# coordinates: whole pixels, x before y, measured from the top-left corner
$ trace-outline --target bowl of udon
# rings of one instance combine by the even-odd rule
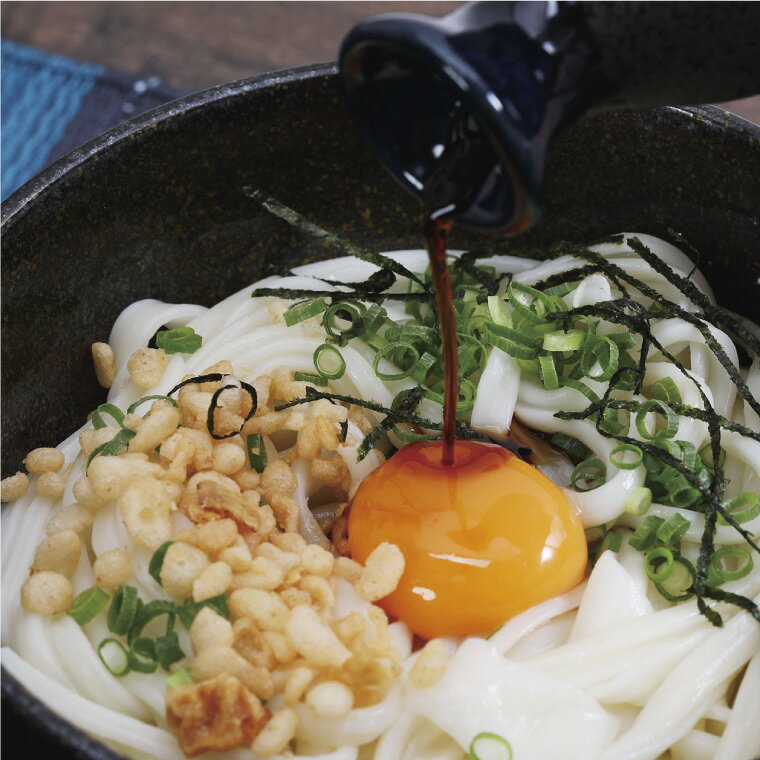
[[[88,760],[214,758],[537,759],[752,760],[760,754],[756,709],[760,694],[760,566],[760,412],[758,202],[760,195],[760,128],[708,105],[606,114],[569,127],[554,144],[547,167],[545,215],[532,232],[511,240],[452,231],[449,256],[459,347],[459,389],[453,471],[436,459],[443,404],[441,344],[422,235],[422,212],[368,152],[346,109],[334,66],[319,65],[236,82],[183,98],[120,126],[62,159],[15,193],[3,206],[3,688],[6,742]]]

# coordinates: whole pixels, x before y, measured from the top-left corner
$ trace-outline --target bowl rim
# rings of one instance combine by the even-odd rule
[[[290,84],[319,78],[328,79],[338,75],[337,62],[329,61],[270,72],[203,89],[158,106],[113,127],[68,153],[26,182],[3,202],[0,228],[5,231],[21,218],[60,183],[113,146],[200,108],[273,86]],[[127,760],[124,756],[60,716],[32,693],[3,666],[1,683],[2,695],[25,720],[74,756],[91,760]],[[749,138],[760,142],[760,125],[712,105],[664,106],[661,110],[673,112],[724,134],[745,133]],[[5,733],[10,745],[10,728]]]

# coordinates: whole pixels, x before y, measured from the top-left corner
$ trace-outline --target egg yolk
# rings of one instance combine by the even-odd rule
[[[405,557],[405,570],[395,591],[378,602],[390,616],[402,620],[417,634],[427,639],[444,635],[467,635],[488,632],[519,612],[572,588],[583,579],[587,560],[587,548],[583,526],[575,509],[560,490],[539,471],[503,447],[470,441],[455,441],[453,466],[442,464],[443,442],[437,441],[408,444],[363,481],[352,502],[348,525],[350,547],[353,558],[363,563],[374,548],[384,541],[398,545]]]

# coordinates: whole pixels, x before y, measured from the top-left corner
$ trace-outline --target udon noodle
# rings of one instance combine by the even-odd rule
[[[642,504],[647,472],[642,460],[620,469],[608,463],[619,442],[603,434],[593,417],[579,418],[591,399],[569,384],[552,387],[510,354],[491,346],[476,376],[477,395],[462,419],[476,433],[504,441],[515,419],[546,440],[559,433],[579,443],[606,467],[603,478],[584,490],[571,488],[575,459],[557,453],[536,463],[574,502],[597,550],[586,581],[571,590],[532,607],[480,636],[442,637],[436,649],[422,649],[402,620],[385,625],[386,647],[394,648],[392,675],[379,696],[330,715],[314,709],[308,698],[285,699],[285,676],[276,681],[266,707],[275,716],[286,710],[296,720],[278,756],[334,760],[459,760],[465,757],[584,760],[751,760],[760,754],[760,624],[737,604],[706,598],[670,602],[657,590],[640,552],[628,543],[648,517],[686,517],[679,554],[697,568],[706,519],[704,512],[656,502]],[[155,547],[135,542],[117,498],[77,513],[75,483],[87,474],[79,430],[58,446],[64,457],[65,491],[60,498],[40,495],[33,487],[3,511],[2,664],[34,695],[73,724],[132,758],[179,760],[184,756],[167,722],[167,671],[112,676],[97,653],[103,639],[126,640],[109,630],[105,609],[83,627],[67,614],[47,616],[25,610],[20,597],[39,543],[61,526],[78,533],[84,546],[70,580],[76,595],[96,585],[94,561],[117,548],[130,557],[129,581],[144,602],[171,598],[149,570]],[[252,285],[211,307],[140,300],[118,317],[110,337],[116,369],[107,402],[123,411],[146,394],[165,396],[186,378],[220,371],[243,407],[241,385],[282,371],[315,373],[314,352],[327,338],[318,315],[287,326],[282,315],[290,303],[274,297],[251,298]],[[689,408],[706,409],[738,425],[721,427],[720,445],[725,453],[725,499],[751,511],[740,532],[725,520],[715,523],[715,549],[729,548],[723,590],[760,603],[760,572],[746,538],[760,535],[760,516],[750,514],[760,492],[760,419],[747,397],[760,398],[760,358],[753,353],[743,367],[733,338],[715,325],[707,331],[746,386],[743,393],[693,322],[668,314],[650,321],[652,334],[642,389],[619,392],[615,398],[645,402],[658,380]],[[323,483],[297,458],[296,426],[261,437],[269,463],[284,456],[296,477],[297,529],[309,543],[330,547],[321,529],[333,519]],[[331,392],[390,408],[397,393],[417,385],[414,379],[383,380],[373,368],[373,349],[357,337],[340,348],[346,371],[326,387]],[[345,437],[333,454],[343,458],[349,494],[402,441],[394,429],[359,463],[355,452],[365,433],[383,417],[370,409],[358,415],[335,412],[331,425]],[[129,361],[159,330],[190,326],[203,342],[194,353],[172,353],[157,382],[147,392],[131,380]],[[341,292],[348,288],[330,281],[365,281],[377,268],[354,258],[299,266],[290,276],[266,279],[254,287]],[[689,314],[698,312],[693,299],[645,261],[628,241],[595,244],[590,250]],[[570,254],[542,262],[503,255],[487,259],[505,310],[513,308],[504,296],[510,280],[531,287],[589,263]],[[559,296],[570,309],[610,303],[621,296],[621,279],[599,271],[576,279]],[[354,612],[371,621],[377,608],[335,573],[327,578],[331,596],[322,617],[338,621]],[[638,234],[650,251],[712,303],[711,289],[687,257],[669,243]],[[671,440],[687,442],[699,453],[711,440],[708,419],[678,414]],[[398,278],[382,304],[396,324],[411,321],[403,303],[392,296],[407,291],[408,281]],[[598,400],[608,388],[603,356],[583,383]],[[424,251],[401,251],[387,255],[417,274],[427,267]],[[210,758],[259,758],[249,745],[201,755]],[[173,538],[194,526],[173,501],[171,508]],[[425,419],[440,422],[441,405],[429,397],[418,406]],[[619,435],[649,441],[630,413]],[[191,653],[196,642],[178,621],[174,627],[183,653]],[[111,418],[97,433],[99,446],[124,428]],[[425,680],[415,664],[424,654],[436,673]],[[601,322],[600,335],[627,332],[626,325]],[[713,625],[699,605],[718,610],[724,625]],[[152,448],[138,460],[169,466]],[[750,571],[729,574],[749,556]],[[171,672],[188,665],[188,658],[171,663]],[[751,335],[760,336],[756,326],[740,322]],[[652,301],[629,285],[644,305]],[[245,448],[239,435],[227,442]],[[237,537],[238,552],[250,551]]]

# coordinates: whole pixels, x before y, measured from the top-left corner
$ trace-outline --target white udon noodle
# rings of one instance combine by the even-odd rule
[[[760,728],[755,709],[760,702],[760,625],[735,607],[717,605],[727,622],[722,629],[711,626],[692,601],[672,606],[653,590],[643,571],[642,557],[624,542],[620,553],[604,552],[585,584],[513,617],[491,638],[446,639],[452,657],[443,678],[430,689],[414,689],[403,674],[382,702],[333,720],[320,720],[301,704],[295,748],[278,757],[330,760],[462,760],[474,735],[486,730],[508,738],[516,760],[656,760],[749,760],[760,754]],[[107,632],[100,618],[81,628],[68,616],[50,619],[22,611],[18,595],[50,515],[73,500],[71,486],[85,468],[75,434],[61,444],[69,486],[63,499],[55,504],[30,492],[6,510],[3,520],[3,665],[32,693],[67,720],[132,758],[179,760],[183,756],[164,719],[165,674],[132,674],[117,680],[102,667],[94,648]],[[267,299],[251,299],[252,285],[211,308],[145,300],[128,307],[116,321],[110,339],[119,369],[108,400],[123,409],[144,394],[128,379],[127,358],[162,326],[192,326],[203,338],[203,347],[193,355],[173,355],[160,384],[149,392],[163,395],[183,378],[220,360],[231,359],[237,376],[246,380],[284,365],[293,370],[313,371],[312,353],[324,339],[313,326],[272,324]],[[614,444],[600,435],[591,422],[556,420],[554,410],[582,410],[588,401],[572,388],[548,391],[531,377],[521,377],[516,360],[493,348],[481,378],[470,425],[496,438],[505,436],[514,413],[530,428],[572,434],[606,462]],[[701,406],[697,383],[719,412],[760,433],[760,419],[742,399],[695,327],[679,319],[663,319],[653,328],[659,341],[690,368],[691,381],[654,351],[647,362],[647,383],[671,376],[686,403]],[[626,514],[623,506],[632,489],[644,483],[644,467],[612,471],[607,483],[588,493],[569,492],[587,527],[607,522],[633,530],[642,518]],[[368,349],[356,340],[342,350],[347,369],[343,378],[331,384],[334,391],[388,403],[407,381],[384,382],[374,374]],[[131,550],[135,584],[144,598],[162,594],[146,571],[150,553],[133,547],[114,506],[99,511],[92,532],[92,550],[97,554],[118,547]],[[746,491],[760,492],[760,442],[724,431],[729,496]],[[333,287],[314,277],[355,281],[367,277],[375,267],[349,258],[299,267],[294,277],[266,279],[257,285],[323,289]],[[603,244],[594,249],[689,311],[692,304],[625,244]],[[543,263],[502,256],[487,262],[527,285],[579,264],[568,256]],[[669,244],[646,235],[637,235],[653,252],[712,298],[708,285],[686,256]],[[614,286],[602,275],[591,275],[565,299],[574,307],[615,297]],[[700,515],[654,503],[649,513],[665,516],[680,510],[691,521],[683,552],[694,560],[703,525]],[[315,486],[303,468],[297,471],[305,535],[318,535],[306,502]],[[407,673],[414,660],[409,629],[401,622],[390,625]],[[708,438],[705,423],[682,418],[676,438],[701,446]],[[760,566],[725,588],[760,601]],[[94,584],[90,555],[83,553],[72,583],[77,593]],[[336,596],[338,616],[366,606],[344,583]],[[389,254],[415,272],[427,266],[424,251],[405,251]],[[378,463],[371,457],[357,465],[350,450],[345,455],[355,482]],[[757,356],[743,376],[754,394],[760,397],[760,367]],[[741,544],[739,533],[727,526],[717,527],[716,544]],[[713,326],[710,330],[738,367],[737,351],[728,336]],[[245,748],[224,753],[206,753],[203,758],[252,759],[251,751]],[[406,319],[401,302],[388,302],[389,316],[400,321]],[[478,748],[482,759],[501,757],[498,746]],[[440,419],[441,408],[426,401],[425,414]],[[547,474],[566,485],[568,473],[561,468]],[[743,526],[756,536],[760,531],[760,517]],[[600,395],[605,386],[588,382]],[[186,633],[182,648],[191,651]]]

